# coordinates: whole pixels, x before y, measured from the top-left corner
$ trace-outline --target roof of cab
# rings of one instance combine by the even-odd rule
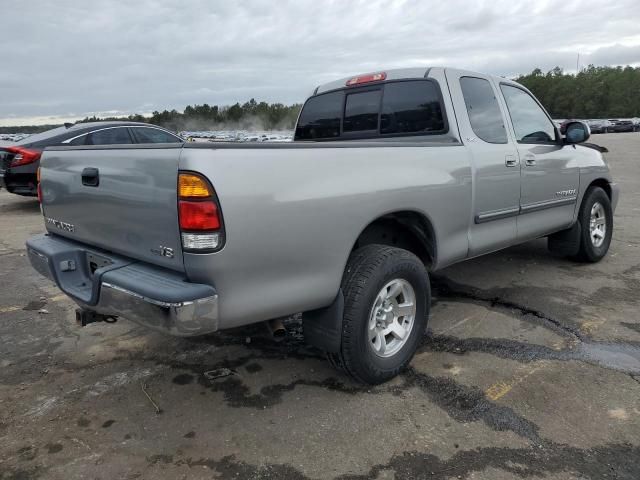
[[[382,69],[377,71],[386,73],[386,81],[391,80],[421,78],[425,78],[431,68],[423,68],[412,68],[394,69],[386,70]],[[367,72],[366,74],[354,75],[326,83],[317,87],[314,94],[318,94],[333,90],[344,88],[348,80],[357,76],[365,75],[368,73],[378,73],[376,72]]]
[[[446,70],[453,71],[470,75],[481,75],[485,77],[489,77],[495,80],[511,83],[516,83],[511,80],[501,77],[452,68],[444,67],[422,67],[420,68],[382,69],[372,72],[354,75],[319,85],[311,95],[315,95],[333,90],[345,88],[347,81],[355,77],[373,73],[384,72],[386,75],[385,81],[407,79],[419,79],[429,77],[430,72],[437,69],[441,71]]]

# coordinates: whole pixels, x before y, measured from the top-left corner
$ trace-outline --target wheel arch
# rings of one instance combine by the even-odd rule
[[[575,208],[573,222],[577,221],[580,208],[584,200],[589,189],[593,187],[599,187],[603,189],[612,203],[614,202],[614,192],[611,183],[611,179],[608,175],[600,172],[596,175],[586,175],[581,172],[581,183]]]
[[[589,188],[596,186],[602,188],[612,202],[612,188],[609,180],[605,178],[600,177],[591,181],[585,190],[585,194]],[[584,200],[584,194],[583,197]]]
[[[435,230],[431,221],[424,213],[413,210],[397,210],[377,216],[361,228],[359,233],[345,257],[342,270],[343,275],[352,253],[359,248],[371,244],[381,244],[405,249],[413,253],[422,261],[426,268],[430,270],[437,265],[437,244]],[[303,329],[306,342],[328,352],[336,353],[340,350],[344,301],[342,289],[338,288],[336,297],[330,305],[313,311],[303,312]]]
[[[363,227],[353,244],[349,254],[363,246],[376,243],[405,249],[417,255],[429,270],[437,265],[437,242],[433,224],[426,214],[413,210],[398,210],[383,214],[373,219]]]

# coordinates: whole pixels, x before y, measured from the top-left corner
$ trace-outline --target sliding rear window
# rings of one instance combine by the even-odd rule
[[[447,133],[447,125],[438,84],[431,80],[406,80],[346,89],[311,97],[303,107],[296,130],[295,140],[348,139],[438,134]]]
[[[320,95],[310,98],[306,103],[299,117],[295,135],[296,140],[308,140],[337,138],[340,134],[341,120],[344,98],[344,94],[340,91]]]
[[[351,93],[346,96],[343,126],[343,133],[358,132],[369,132],[376,133],[378,129],[379,112],[380,108],[381,89]]]

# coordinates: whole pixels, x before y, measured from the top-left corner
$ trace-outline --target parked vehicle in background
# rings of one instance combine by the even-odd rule
[[[605,133],[606,131],[605,120],[599,119],[593,119],[591,120],[587,120],[587,122],[590,128],[591,132],[591,133],[596,134]]]
[[[63,145],[129,145],[141,143],[183,143],[182,139],[173,133],[154,125],[134,122],[110,121],[72,124],[68,124],[42,133],[31,135],[9,146],[0,146],[0,186],[5,188],[12,193],[28,196],[37,196],[37,172],[43,150],[48,146]]]
[[[633,132],[633,123],[628,120],[620,120],[611,118],[613,119],[609,119],[609,125],[607,128],[607,133],[629,132]]]
[[[454,263],[547,235],[551,251],[590,263],[605,257],[611,240],[618,189],[597,145],[579,145],[589,138],[589,127],[579,122],[567,123],[563,137],[542,106],[528,90],[511,80],[455,69],[433,68],[392,70],[342,79],[317,87],[300,112],[293,143],[226,143],[192,142],[146,146],[71,144],[46,149],[41,164],[42,207],[47,233],[27,241],[28,257],[36,270],[52,280],[81,307],[76,316],[83,323],[121,316],[172,335],[192,336],[301,313],[305,340],[328,353],[329,360],[356,380],[373,384],[387,381],[407,366],[424,337],[430,308],[429,273]]]
[[[630,132],[634,131],[634,126],[632,120],[626,120],[610,119],[609,124],[608,131],[616,133],[623,132]]]
[[[19,133],[16,133],[12,134],[0,134],[0,141],[14,143],[19,141],[29,136],[29,134]]]
[[[632,121],[634,127],[634,131],[640,131],[640,118],[636,117],[630,120]]]

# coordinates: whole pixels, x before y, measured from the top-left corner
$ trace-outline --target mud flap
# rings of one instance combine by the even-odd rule
[[[560,231],[548,236],[548,247],[551,252],[558,255],[567,256],[572,256],[577,255],[580,247],[581,237],[581,225],[579,221],[576,221],[572,227],[568,229]]]
[[[342,332],[342,323],[344,307],[344,296],[341,289],[331,305],[327,307],[302,313],[303,327],[303,331],[305,342],[328,353],[336,353],[340,351]]]

